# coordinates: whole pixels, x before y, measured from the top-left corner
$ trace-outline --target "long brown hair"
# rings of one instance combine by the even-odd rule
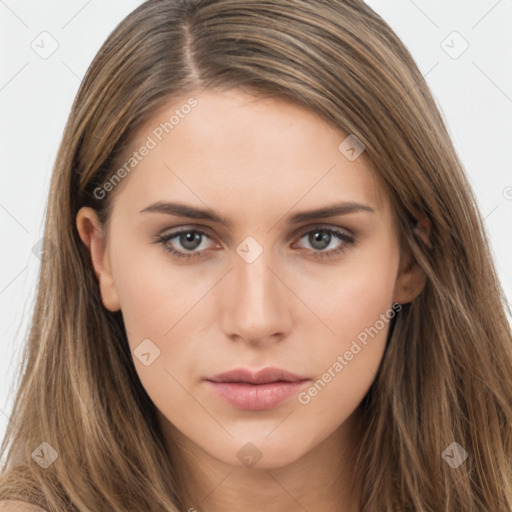
[[[335,127],[357,137],[390,196],[398,220],[402,249],[410,252],[427,277],[425,287],[416,299],[404,305],[389,336],[387,350],[376,378],[362,405],[364,421],[355,474],[362,483],[361,510],[365,512],[417,511],[422,512],[501,512],[512,510],[512,336],[507,317],[508,307],[494,268],[480,212],[435,101],[411,55],[385,21],[360,0],[148,0],[124,19],[106,40],[88,70],[71,109],[52,176],[45,226],[45,242],[36,303],[12,415],[1,449],[5,462],[0,480],[0,499],[19,499],[40,505],[50,511],[176,511],[183,507],[175,466],[166,451],[153,404],[139,381],[131,357],[121,313],[105,310],[87,249],[78,236],[75,221],[80,206],[93,206],[107,222],[112,204],[112,193],[101,199],[93,192],[109,179],[136,129],[166,101],[201,88],[242,88],[260,96],[277,96],[317,113]],[[413,231],[416,215],[424,215],[431,224],[430,248]],[[456,468],[449,459],[467,453],[467,459]],[[44,469],[36,457],[56,459]]]

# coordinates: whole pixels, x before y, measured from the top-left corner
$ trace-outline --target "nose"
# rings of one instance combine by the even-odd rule
[[[241,340],[254,345],[268,345],[287,337],[292,327],[292,308],[297,306],[292,293],[285,284],[286,276],[280,274],[279,270],[268,255],[269,251],[264,250],[255,260],[249,263],[235,253],[233,260],[233,268],[223,283],[223,287],[221,291],[221,326],[225,334],[233,340]]]

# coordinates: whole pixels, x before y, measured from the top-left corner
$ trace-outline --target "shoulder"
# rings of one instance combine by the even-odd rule
[[[4,500],[0,502],[0,512],[46,512],[45,510],[39,507],[22,501],[14,500]]]

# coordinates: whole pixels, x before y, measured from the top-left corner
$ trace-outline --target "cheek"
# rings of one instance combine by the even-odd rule
[[[184,281],[183,274],[178,267],[174,267],[164,249],[149,243],[146,247],[136,240],[129,242],[127,237],[125,245],[131,247],[130,251],[124,250],[122,240],[117,244],[114,256],[113,275],[123,315],[124,322],[132,344],[145,338],[153,338],[163,340],[165,334],[179,319],[185,315],[190,307],[200,299],[203,287],[198,280],[191,284],[189,280]]]
[[[332,283],[325,289],[329,291],[322,296],[315,298],[319,314],[336,334],[330,337],[337,349],[341,344],[349,342],[367,329],[372,326],[380,319],[380,315],[385,313],[392,307],[394,290],[399,261],[398,254],[395,247],[385,240],[373,244],[365,250],[361,250],[336,271],[334,276],[329,276]]]
[[[202,318],[204,305],[211,304],[212,299],[207,300],[214,281],[211,275],[195,272],[192,281],[190,272],[173,264],[164,249],[153,246],[142,247],[140,241],[133,240],[129,242],[129,237],[119,236],[114,256],[112,269],[121,306],[123,319],[135,368],[144,387],[155,403],[166,403],[172,395],[173,406],[179,409],[190,407],[190,396],[179,386],[178,381],[184,383],[193,370],[193,364],[197,357],[197,349],[192,338],[198,324],[198,315]]]
[[[172,409],[181,413],[190,409],[192,402],[190,396],[179,383],[188,386],[186,379],[190,369],[189,364],[197,357],[190,339],[190,329],[194,328],[193,320],[195,313],[194,308],[208,289],[205,285],[197,284],[191,285],[188,279],[186,283],[181,273],[171,266],[162,255],[150,262],[150,251],[146,249],[146,254],[134,252],[128,257],[124,256],[118,260],[115,278],[125,327],[133,361],[139,378],[144,388],[157,407],[165,410],[172,402]]]
[[[338,273],[336,285],[331,287],[322,300],[316,301],[318,314],[334,333],[322,338],[322,343],[315,345],[315,358],[317,365],[317,383],[299,397],[299,402],[311,409],[323,410],[335,422],[353,410],[366,394],[375,377],[382,360],[391,323],[396,313],[392,308],[394,287],[398,265],[398,257],[392,246],[389,251],[381,250],[386,244],[380,244],[381,251],[374,253],[361,253],[354,265],[348,265]],[[337,403],[339,407],[329,408],[329,403]]]

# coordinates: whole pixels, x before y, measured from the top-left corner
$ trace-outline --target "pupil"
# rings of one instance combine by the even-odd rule
[[[181,236],[184,236],[184,241],[183,246],[188,249],[194,249],[196,248],[198,244],[194,245],[197,242],[201,235],[197,233],[190,233],[190,232],[183,235]],[[191,246],[190,246],[186,244],[191,244]]]
[[[325,242],[325,245],[322,247],[317,247],[317,248],[322,249],[328,246],[329,244],[330,238],[331,236],[329,232],[325,231],[316,231],[314,235],[313,236],[313,245],[316,247],[316,242]]]

